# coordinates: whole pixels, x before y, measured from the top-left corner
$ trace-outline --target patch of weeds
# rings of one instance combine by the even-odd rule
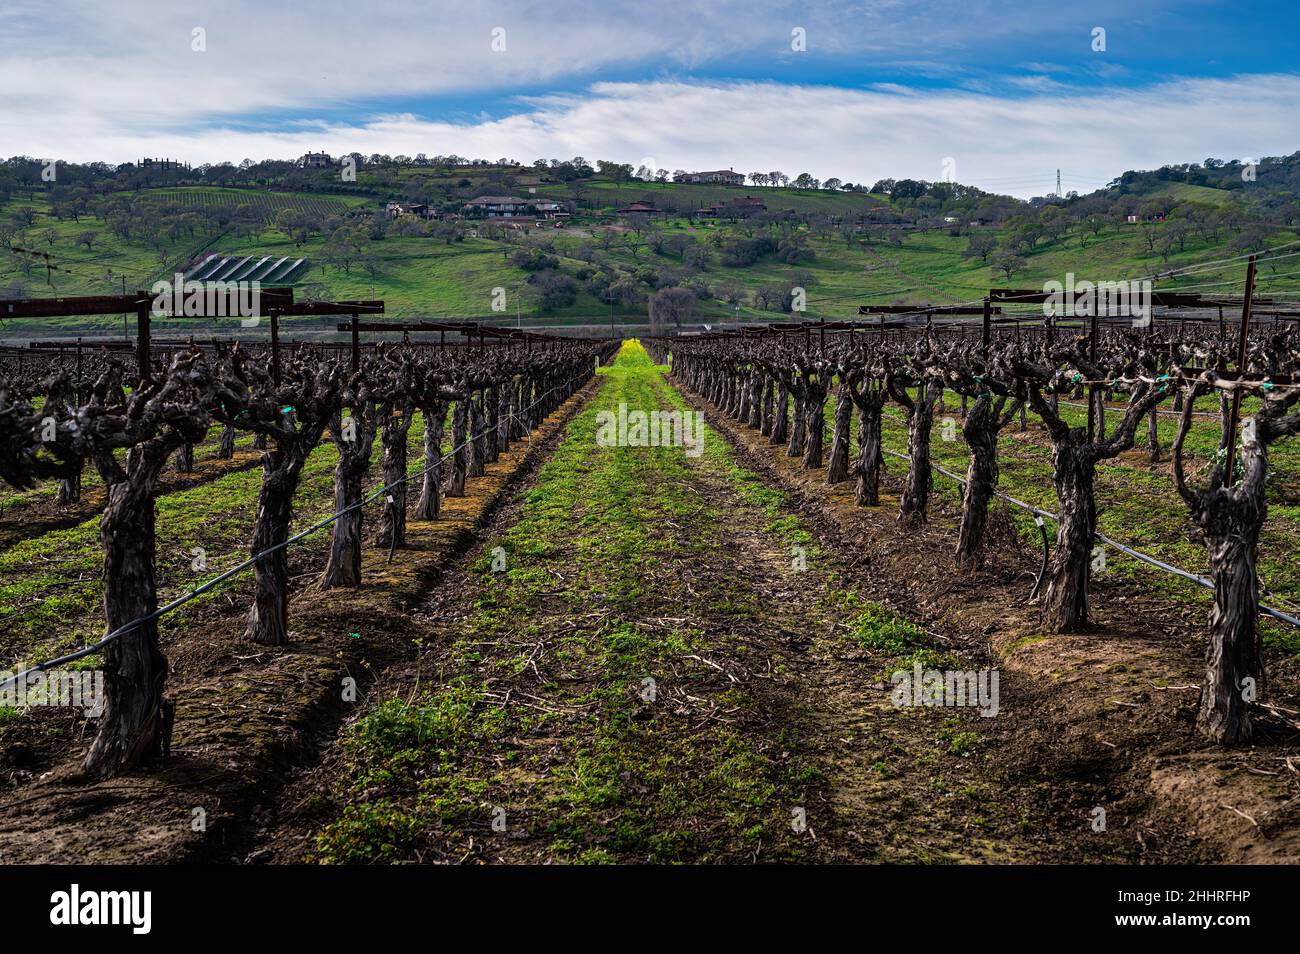
[[[982,740],[978,732],[970,731],[964,731],[953,734],[949,741],[949,753],[958,756],[965,756],[972,753]]]
[[[506,714],[498,707],[484,706],[482,690],[462,684],[447,687],[422,704],[413,704],[397,699],[387,700],[357,722],[353,730],[352,747],[361,758],[373,763],[394,762],[424,761],[432,757],[451,758],[463,752],[473,744],[500,735]]]
[[[322,863],[347,864],[389,860],[417,842],[422,825],[420,819],[397,808],[387,799],[364,802],[346,806],[341,817],[322,831],[316,840],[316,848]]]
[[[876,604],[867,604],[866,608],[853,619],[850,624],[855,639],[865,648],[884,651],[894,655],[900,655],[911,649],[925,645],[929,641],[926,632],[914,624]]]
[[[948,717],[944,722],[938,736],[938,741],[948,743],[948,754],[963,756],[972,752],[983,739],[977,731],[962,730],[960,720],[954,717]]]

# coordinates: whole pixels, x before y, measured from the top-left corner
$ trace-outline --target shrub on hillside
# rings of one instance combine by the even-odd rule
[[[559,259],[555,256],[536,248],[520,248],[510,254],[509,259],[510,263],[524,270],[532,272],[556,269],[559,265]]]
[[[552,269],[547,269],[533,273],[526,281],[539,290],[541,296],[540,307],[544,309],[556,309],[570,306],[575,303],[577,294],[577,283],[570,277]]]

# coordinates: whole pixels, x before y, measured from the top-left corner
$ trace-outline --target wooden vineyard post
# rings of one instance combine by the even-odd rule
[[[151,343],[150,334],[151,300],[146,292],[140,290],[137,305],[137,359],[139,378],[141,383],[151,380],[152,373],[151,362]]]
[[[1239,335],[1237,361],[1237,375],[1239,384],[1244,377],[1248,343],[1248,334],[1257,264],[1256,256],[1252,255],[1248,261],[1247,273]],[[1224,487],[1231,487],[1234,482],[1233,473],[1236,432],[1240,409],[1241,388],[1233,388],[1226,439],[1226,452],[1224,476]]]
[[[359,371],[360,356],[359,343],[359,317],[357,313],[351,314],[351,369],[354,374]]]
[[[1095,433],[1098,390],[1096,384],[1088,384],[1088,422],[1087,426],[1088,438],[1090,444],[1095,438]],[[1089,361],[1095,364],[1097,355],[1097,349],[1099,330],[1099,321],[1094,307],[1090,320],[1089,355]]]
[[[990,297],[985,296],[983,300],[982,327],[982,344],[986,354],[991,344],[991,324],[992,314],[991,301]]]
[[[272,312],[269,317],[272,358],[272,378],[274,383],[278,385],[281,381],[281,370],[278,328],[278,313]]]

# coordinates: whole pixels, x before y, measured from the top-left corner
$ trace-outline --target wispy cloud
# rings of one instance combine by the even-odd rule
[[[587,157],[637,161],[646,156],[669,168],[733,166],[744,172],[777,169],[869,183],[886,176],[940,177],[945,157],[956,159],[958,180],[1013,194],[1043,194],[1053,186],[1055,168],[1062,168],[1066,187],[1088,190],[1129,168],[1150,168],[1178,159],[1185,161],[1209,156],[1240,157],[1291,152],[1300,140],[1300,116],[1289,106],[1300,98],[1300,76],[1279,75],[1225,80],[1179,81],[1151,89],[1027,96],[1013,100],[967,92],[858,90],[768,83],[600,83],[581,93],[532,98],[526,108],[502,118],[470,123],[432,121],[407,112],[375,115],[361,122],[305,122],[264,131],[213,127],[197,130],[182,143],[186,158],[194,162],[294,156],[317,147],[333,152],[457,154],[485,158]],[[82,160],[177,152],[174,137],[102,128],[89,138],[72,129],[42,143],[41,154]]]
[[[1031,195],[1051,188],[1057,166],[1087,187],[1126,169],[1182,160],[1293,151],[1297,144],[1297,76],[1293,73],[1205,78],[1135,76],[1131,60],[1088,52],[1090,23],[1107,24],[1112,48],[1134,49],[1137,20],[1161,24],[1206,9],[1205,0],[1098,0],[1084,13],[1021,0],[823,0],[697,0],[654,4],[585,0],[543,6],[527,0],[467,4],[418,0],[317,0],[308,6],[248,0],[203,0],[182,6],[155,0],[108,4],[65,0],[56,13],[44,1],[10,0],[0,12],[1,153],[81,160],[126,161],[144,154],[179,155],[192,162],[292,156],[313,147],[337,152],[458,154],[484,158],[582,155],[631,161],[652,156],[668,167],[733,165],[748,170],[779,168],[866,182],[888,174],[937,178],[944,156],[957,158],[959,179]],[[793,27],[806,29],[809,51],[795,55],[788,44]],[[493,29],[504,28],[505,52],[492,52]],[[206,52],[191,51],[194,30],[205,30]]]

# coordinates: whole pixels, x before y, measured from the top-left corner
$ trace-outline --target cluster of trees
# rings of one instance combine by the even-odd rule
[[[56,289],[62,272],[46,275],[41,259],[15,250],[35,247],[57,253],[60,231],[44,223],[89,220],[100,227],[80,229],[72,237],[73,245],[92,252],[107,232],[121,242],[152,250],[160,267],[186,264],[189,249],[218,233],[247,238],[274,226],[299,247],[320,236],[328,237],[321,263],[348,270],[355,266],[375,269],[368,251],[371,242],[381,240],[394,226],[382,212],[364,213],[287,208],[245,203],[233,206],[214,204],[185,204],[152,195],[123,192],[96,195],[79,188],[61,187],[51,191],[48,218],[29,206],[16,206],[0,223],[0,249],[11,250],[10,261],[22,276],[47,281]],[[460,240],[460,233],[448,223],[425,223],[421,233],[452,241]],[[119,277],[106,269],[103,278],[108,287],[116,287]],[[9,288],[12,297],[23,297],[19,289]]]
[[[1074,242],[1081,251],[1108,231],[1131,229],[1140,238],[1144,252],[1167,263],[1173,255],[1186,251],[1190,241],[1217,245],[1227,240],[1227,248],[1236,254],[1246,254],[1264,249],[1278,229],[1294,227],[1300,220],[1300,203],[1284,203],[1273,208],[1270,220],[1254,219],[1251,213],[1234,204],[1216,204],[1199,200],[1180,201],[1168,196],[1145,199],[1134,195],[1076,197],[1059,204],[1025,206],[1001,221],[1002,228],[997,234],[979,225],[968,229],[956,227],[951,231],[969,234],[969,244],[962,254],[964,258],[978,258],[1007,280],[1027,267],[1026,256],[1046,245]]]
[[[788,281],[750,288],[714,273],[716,265],[728,270],[745,268],[762,259],[798,266],[816,258],[806,233],[798,227],[798,217],[780,215],[764,216],[746,222],[746,228],[734,235],[718,229],[703,239],[679,232],[669,232],[644,217],[633,217],[628,232],[602,231],[596,240],[562,252],[551,237],[505,233],[501,237],[516,247],[505,251],[507,261],[529,273],[528,284],[539,291],[541,307],[551,309],[572,305],[581,290],[606,304],[628,310],[640,308],[666,288],[687,293],[698,303],[715,299],[731,305],[746,303],[765,310],[789,310],[793,286],[811,287],[816,280],[810,271],[796,267]],[[631,267],[614,259],[611,253],[624,250],[636,260],[647,247],[654,257]],[[679,324],[683,308],[675,308],[673,324]]]
[[[163,694],[167,664],[159,647],[155,571],[155,491],[161,470],[172,456],[201,442],[213,427],[222,429],[222,448],[233,447],[235,431],[251,431],[266,449],[250,553],[261,557],[254,565],[254,595],[246,626],[247,639],[268,646],[288,642],[289,575],[286,551],[294,499],[308,458],[329,432],[338,457],[335,475],[335,520],[327,563],[316,585],[321,590],[361,583],[363,524],[362,492],[376,438],[381,441],[384,483],[390,486],[376,542],[383,547],[405,546],[407,513],[407,437],[416,412],[425,419],[423,486],[413,512],[417,519],[438,519],[441,495],[463,496],[466,483],[590,378],[595,357],[609,358],[613,347],[572,343],[537,350],[444,354],[407,347],[375,349],[354,374],[335,361],[299,350],[287,360],[279,380],[272,378],[265,355],[247,353],[238,346],[207,353],[191,347],[128,385],[127,371],[119,361],[87,362],[83,380],[60,368],[36,387],[31,378],[0,380],[0,479],[20,489],[55,478],[75,500],[84,466],[94,465],[108,491],[101,525],[106,633],[122,633],[104,648],[106,706],[84,768],[92,777],[107,777],[129,768],[167,743],[172,711]],[[451,407],[451,465],[445,468],[440,444]]]
[[[936,408],[949,390],[961,394],[962,434],[971,452],[954,561],[959,569],[976,568],[982,560],[989,504],[998,483],[998,434],[1016,415],[1031,410],[1041,420],[1053,447],[1054,481],[1059,503],[1056,543],[1041,600],[1046,627],[1060,633],[1087,626],[1096,508],[1093,484],[1096,464],[1130,449],[1144,417],[1152,459],[1159,454],[1154,412],[1167,400],[1183,413],[1173,449],[1175,485],[1205,540],[1215,597],[1210,619],[1206,675],[1197,723],[1200,733],[1220,743],[1249,742],[1252,732],[1244,680],[1262,686],[1265,674],[1258,630],[1257,539],[1267,511],[1264,495],[1269,446],[1300,431],[1300,388],[1275,388],[1267,380],[1300,370],[1300,333],[1290,331],[1252,337],[1243,373],[1262,408],[1242,425],[1238,464],[1229,474],[1223,453],[1207,462],[1200,487],[1191,487],[1185,474],[1182,450],[1199,398],[1226,385],[1214,370],[1235,360],[1230,347],[1216,339],[1188,341],[1151,335],[1110,334],[1092,358],[1085,339],[1062,340],[1049,334],[990,347],[964,340],[924,337],[901,343],[856,340],[819,348],[723,336],[705,341],[657,340],[650,343],[658,361],[667,363],[670,348],[674,376],[740,421],[759,430],[810,469],[826,467],[828,483],[855,477],[858,504],[877,506],[882,468],[881,418],[885,404],[893,401],[907,413],[910,458],[900,497],[899,518],[912,524],[925,523],[932,475],[928,446]],[[1069,426],[1058,409],[1061,396],[1081,398],[1086,390],[1095,404],[1097,430]],[[828,464],[824,459],[825,401],[837,389]],[[1221,399],[1222,449],[1238,441],[1229,428],[1228,402]],[[1125,403],[1118,421],[1106,431],[1107,398]],[[850,462],[850,427],[856,411],[858,458]],[[1181,370],[1193,364],[1212,370],[1189,374]]]

